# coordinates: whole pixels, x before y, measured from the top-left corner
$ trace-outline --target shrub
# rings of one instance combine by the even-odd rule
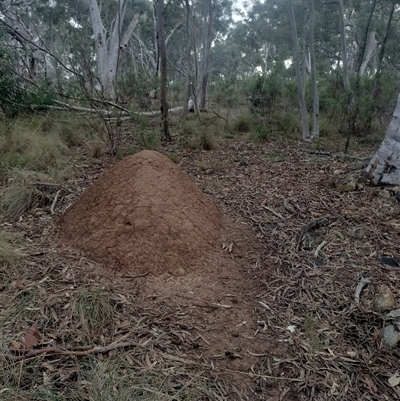
[[[7,218],[15,219],[27,211],[35,207],[40,206],[49,205],[53,199],[53,192],[58,189],[57,185],[53,184],[52,179],[47,175],[32,171],[14,169],[9,175],[9,185],[3,188],[0,194],[0,206],[2,210]]]
[[[269,138],[270,134],[270,130],[269,129],[266,125],[262,124],[259,124],[255,126],[254,131],[254,137],[259,140],[261,141],[265,141]]]
[[[253,117],[249,114],[242,114],[234,121],[233,126],[233,130],[236,132],[243,133],[250,132],[253,125]]]

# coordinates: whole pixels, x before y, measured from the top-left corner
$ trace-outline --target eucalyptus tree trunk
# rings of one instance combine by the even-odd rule
[[[288,0],[289,12],[289,16],[292,35],[293,44],[294,48],[294,58],[296,74],[296,78],[299,100],[300,109],[302,122],[302,138],[306,141],[310,140],[309,129],[308,115],[305,103],[304,85],[304,81],[301,73],[300,56],[300,52],[298,40],[296,24],[294,15],[293,6],[292,0]]]
[[[207,90],[209,71],[212,36],[213,12],[213,7],[212,0],[204,0],[203,34],[202,35],[202,45],[201,58],[198,72],[197,93],[196,92],[197,105],[200,110],[207,110]]]
[[[392,117],[392,119],[388,127],[383,141],[380,147],[371,160],[366,170],[367,173],[371,176],[372,180],[375,185],[383,184],[400,185],[400,94],[397,100],[397,105]]]
[[[321,4],[337,4],[338,8],[339,23],[340,43],[341,50],[342,68],[343,72],[342,76],[343,80],[343,84],[345,91],[350,90],[349,69],[348,62],[347,45],[347,41],[345,28],[345,24],[344,7],[343,0],[324,0]]]
[[[190,5],[189,0],[185,0],[186,24],[186,48],[185,52],[186,66],[186,81],[184,97],[183,106],[183,118],[185,118],[188,111],[188,104],[191,93],[192,66],[191,57],[192,32],[191,23],[192,18],[191,17],[191,9]]]
[[[310,11],[309,32],[310,58],[311,80],[311,84],[313,103],[313,124],[311,138],[312,141],[319,137],[319,101],[317,83],[316,65],[315,58],[315,40],[314,36],[315,32],[315,15],[314,0],[310,0]]]
[[[263,72],[265,75],[268,71],[268,62],[269,52],[271,45],[271,43],[269,42],[265,42],[263,46],[262,52],[263,52],[262,56],[263,62]]]
[[[115,84],[121,51],[127,48],[128,42],[139,19],[139,15],[135,15],[122,36],[122,26],[128,0],[119,0],[113,27],[110,31],[110,37],[107,39],[107,34],[103,24],[98,5],[96,0],[89,0],[89,9],[96,46],[96,57],[98,77],[105,97],[115,99]]]
[[[373,56],[376,51],[378,42],[376,39],[376,32],[374,31],[370,31],[372,32],[369,32],[367,41],[364,59],[361,65],[360,71],[360,75],[364,75],[366,68],[370,62]]]
[[[348,153],[351,137],[355,134],[356,130],[357,120],[359,114],[361,93],[360,82],[361,69],[367,46],[369,31],[371,25],[372,17],[376,7],[377,0],[373,0],[369,16],[365,30],[364,36],[362,39],[363,41],[357,58],[356,71],[356,78],[354,92],[350,100],[349,111],[349,126],[347,138],[344,151],[346,153]]]
[[[384,36],[378,56],[376,71],[374,79],[374,85],[371,94],[371,111],[368,117],[367,126],[367,130],[369,131],[371,127],[373,116],[375,115],[376,111],[377,98],[380,90],[380,81],[382,73],[382,64],[386,49],[387,42],[393,17],[395,7],[397,0],[392,0],[387,23],[386,26],[385,36]]]
[[[346,91],[350,89],[349,73],[348,62],[347,45],[347,41],[345,27],[344,9],[343,0],[337,0],[339,15],[339,27],[340,31],[341,51],[343,67],[343,84]]]
[[[45,63],[44,55],[35,43],[35,38],[31,30],[26,27],[20,17],[21,11],[26,5],[23,1],[17,3],[10,0],[3,1],[0,1],[0,12],[4,17],[0,19],[0,21],[12,38],[19,42],[19,43],[26,53],[25,65],[29,76],[25,76],[30,82],[34,82],[36,77],[37,67],[37,63]]]
[[[160,62],[160,99],[161,103],[160,107],[161,113],[161,131],[163,136],[166,141],[171,139],[169,131],[168,113],[167,94],[167,61],[165,39],[165,35],[163,23],[164,15],[164,0],[157,0],[157,22],[156,26],[157,30],[157,35],[158,51]]]

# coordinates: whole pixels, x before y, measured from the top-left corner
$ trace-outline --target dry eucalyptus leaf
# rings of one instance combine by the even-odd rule
[[[32,326],[29,330],[24,339],[26,345],[28,349],[30,349],[36,346],[41,337],[40,333],[38,331],[36,326]]]
[[[396,371],[388,380],[389,384],[393,387],[398,386],[396,385],[400,384],[400,375],[398,371]]]

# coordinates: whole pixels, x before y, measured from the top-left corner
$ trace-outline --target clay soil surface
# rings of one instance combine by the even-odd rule
[[[161,149],[161,153],[179,155],[176,166],[152,151],[130,157],[117,164],[110,158],[96,164],[85,159],[75,163],[76,177],[65,185],[53,216],[47,208],[37,209],[6,227],[11,232],[17,232],[30,242],[26,262],[29,272],[4,287],[4,311],[19,303],[22,311],[18,318],[9,319],[2,334],[7,352],[15,355],[24,333],[34,325],[40,333],[39,349],[49,347],[83,353],[65,355],[50,350],[25,361],[19,377],[24,386],[41,387],[43,382],[32,382],[36,376],[57,384],[60,392],[69,401],[79,389],[90,399],[94,399],[84,372],[85,351],[94,346],[106,348],[92,356],[99,366],[116,359],[124,374],[132,372],[128,383],[141,388],[136,399],[185,400],[199,399],[220,400],[378,400],[399,399],[400,393],[388,380],[400,370],[398,347],[388,350],[382,345],[381,331],[385,324],[384,314],[373,309],[379,286],[386,284],[399,302],[399,266],[389,266],[382,257],[400,257],[399,226],[399,203],[389,190],[371,187],[362,176],[360,165],[371,157],[371,152],[357,153],[350,158],[301,146],[230,140],[212,151],[180,150],[172,145]],[[110,311],[97,319],[76,307],[85,300],[92,304],[100,299],[107,300]],[[350,174],[359,180],[358,189],[350,192],[338,192],[332,178]],[[359,305],[354,302],[354,292],[362,276],[371,282],[362,292]]]

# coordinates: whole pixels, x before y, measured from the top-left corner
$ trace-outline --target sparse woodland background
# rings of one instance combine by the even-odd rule
[[[272,0],[236,2],[229,0],[0,0],[0,333],[0,400],[66,401],[191,400],[318,400],[399,399],[398,376],[400,369],[398,347],[389,350],[383,346],[382,331],[388,321],[373,305],[379,291],[389,295],[393,309],[399,296],[399,187],[373,187],[364,170],[381,165],[376,184],[384,174],[400,171],[399,117],[392,118],[400,88],[400,3],[396,0]],[[252,232],[245,242],[224,244],[223,251],[234,259],[239,251],[243,268],[254,282],[247,294],[257,338],[257,352],[235,349],[215,358],[206,327],[198,329],[203,313],[174,303],[140,304],[130,283],[100,278],[93,263],[71,250],[63,254],[57,246],[56,220],[101,174],[118,161],[143,149],[158,150],[179,166],[222,211]],[[396,158],[384,152],[370,162],[387,133],[393,134],[389,146]],[[252,361],[250,370],[228,372],[231,359],[238,365]],[[218,331],[239,341],[243,333],[220,326]],[[369,281],[354,305],[354,290],[365,277]],[[30,350],[18,358],[20,347]],[[226,310],[239,308],[233,301]]]

